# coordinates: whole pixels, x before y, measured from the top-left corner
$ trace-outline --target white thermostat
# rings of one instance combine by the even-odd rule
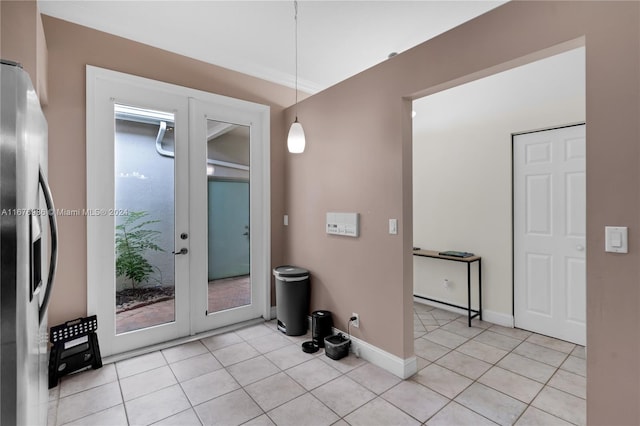
[[[355,237],[359,236],[359,213],[346,213],[328,212],[326,215],[326,233],[328,234]]]

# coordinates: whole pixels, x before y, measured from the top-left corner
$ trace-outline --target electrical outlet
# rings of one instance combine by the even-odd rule
[[[359,315],[356,313],[352,313],[352,317],[355,317],[356,319],[351,321],[351,322],[354,327],[359,328]]]

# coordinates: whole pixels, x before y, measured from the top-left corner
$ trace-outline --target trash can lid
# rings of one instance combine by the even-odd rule
[[[309,275],[309,271],[303,268],[288,265],[285,265],[274,268],[273,272],[276,277],[301,277]]]

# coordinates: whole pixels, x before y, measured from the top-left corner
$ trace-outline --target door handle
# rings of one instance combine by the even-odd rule
[[[171,252],[175,255],[186,255],[188,253],[188,249],[186,248],[182,248],[177,252],[175,251]]]
[[[581,245],[577,245],[576,248],[579,251],[584,251],[585,247]]]
[[[51,234],[51,247],[48,278],[44,296],[39,311],[39,323],[42,323],[45,318],[56,273],[58,252],[58,231],[57,226],[56,213],[50,189],[50,188],[41,168],[39,171],[39,184],[42,188],[45,201],[48,211],[50,232]]]
[[[248,232],[245,232],[241,235],[246,236],[250,235],[249,234]]]

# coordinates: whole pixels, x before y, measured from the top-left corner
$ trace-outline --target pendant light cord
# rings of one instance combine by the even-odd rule
[[[297,115],[298,109],[298,4],[297,0],[294,0],[294,10],[295,32],[295,91],[295,116],[296,116],[295,120],[297,123],[298,119]]]

